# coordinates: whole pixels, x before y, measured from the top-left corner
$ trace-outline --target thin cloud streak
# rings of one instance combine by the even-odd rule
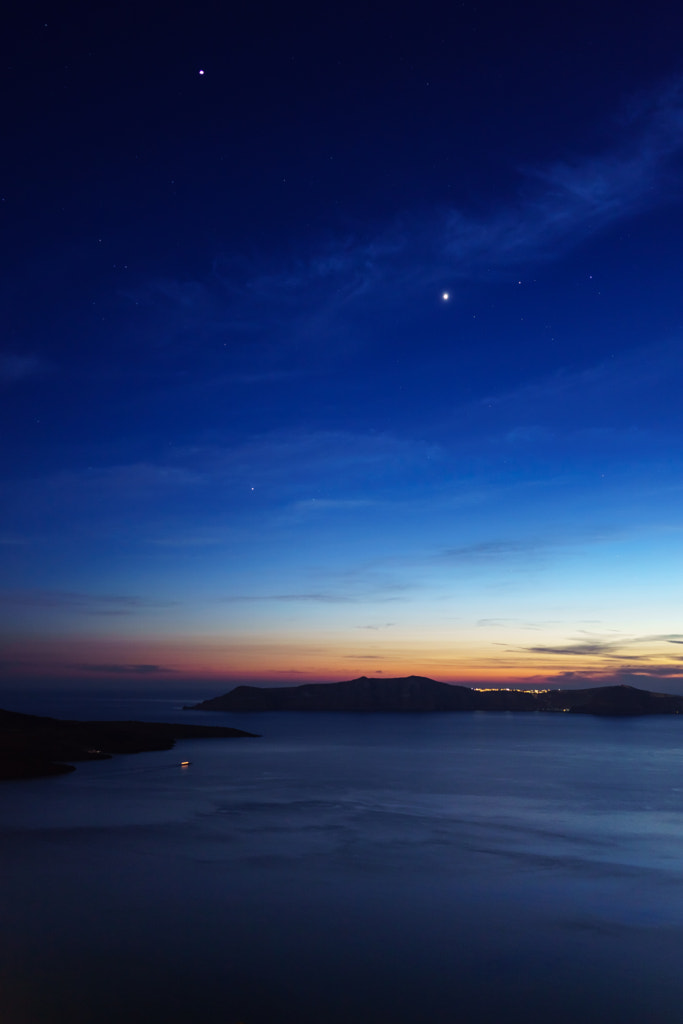
[[[165,674],[175,672],[176,670],[167,666],[155,664],[136,664],[114,663],[97,664],[87,663],[80,663],[74,667],[80,671],[108,674],[143,675]]]
[[[84,592],[37,590],[35,591],[19,591],[0,593],[0,605],[89,610],[105,613],[111,612],[119,614],[132,613],[137,610],[148,608],[168,608],[177,606],[179,602],[154,600],[132,595],[102,594],[91,594]]]
[[[11,352],[0,352],[0,383],[13,384],[36,376],[45,372],[49,369],[48,365],[38,354]]]
[[[488,219],[476,219],[463,210],[436,209],[425,215],[407,211],[369,240],[347,235],[311,246],[309,252],[265,271],[232,260],[216,262],[208,281],[155,281],[130,293],[131,305],[146,307],[158,322],[156,332],[165,345],[196,350],[196,339],[224,339],[237,357],[247,345],[259,344],[259,370],[241,365],[225,370],[223,379],[239,381],[278,379],[316,372],[317,358],[326,363],[359,344],[364,322],[354,320],[355,312],[393,308],[408,295],[441,288],[443,281],[489,280],[532,262],[553,262],[589,237],[650,207],[665,205],[677,196],[678,188],[667,181],[671,160],[683,152],[683,82],[664,85],[639,102],[637,111],[613,130],[622,137],[612,150],[542,167],[521,168],[524,185],[518,204],[499,208]]]
[[[311,593],[297,594],[292,594],[237,595],[221,597],[220,602],[225,603],[270,602],[296,602],[333,604],[344,603],[355,603],[361,599],[347,595],[318,593]]]
[[[635,646],[660,643],[683,643],[683,636],[676,634],[654,634],[642,636],[611,638],[603,638],[578,639],[573,642],[556,646],[550,645],[539,645],[515,648],[515,650],[524,651],[529,653],[546,655],[590,657],[596,655],[605,658],[617,658],[622,660],[626,657],[632,660],[648,660],[650,656],[646,655],[623,654],[623,649]]]

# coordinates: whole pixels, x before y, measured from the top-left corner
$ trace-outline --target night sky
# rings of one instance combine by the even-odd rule
[[[683,348],[683,13],[669,2],[480,3],[223,4],[19,5],[0,35],[4,135],[1,179],[0,534],[3,684],[166,686],[182,682],[213,693],[232,681],[297,682],[417,673],[449,681],[565,685],[618,681],[683,692]]]

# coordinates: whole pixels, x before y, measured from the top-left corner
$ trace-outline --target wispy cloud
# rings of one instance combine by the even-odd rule
[[[48,365],[42,358],[35,354],[29,353],[7,352],[0,352],[0,383],[8,384],[15,383],[47,371]]]
[[[180,530],[176,533],[164,533],[158,536],[151,532],[147,538],[147,543],[162,548],[193,549],[199,549],[219,546],[225,543],[229,536],[229,531],[225,530],[221,532],[189,530],[185,531]]]
[[[2,503],[8,520],[19,523],[27,520],[27,509],[35,529],[45,532],[60,518],[67,532],[77,526],[82,535],[89,536],[94,524],[119,536],[133,526],[136,534],[156,546],[204,546],[230,539],[225,516],[226,502],[236,516],[243,511],[250,519],[276,510],[288,520],[361,511],[401,488],[406,478],[429,479],[444,454],[437,445],[417,439],[397,437],[389,433],[317,430],[274,431],[237,440],[180,446],[164,451],[158,460],[82,467],[39,476],[2,482]],[[191,534],[179,527],[191,506],[195,520]],[[7,525],[6,536],[10,539],[16,535]]]
[[[459,214],[453,214],[448,229],[447,250],[459,261],[490,266],[492,259],[498,266],[515,265],[530,259],[556,259],[567,247],[575,245],[614,222],[631,216],[645,208],[665,203],[679,193],[674,183],[666,187],[670,158],[683,150],[683,79],[677,79],[639,99],[621,125],[621,138],[612,150],[560,162],[544,167],[529,167],[522,169],[529,183],[517,208],[499,211],[487,221],[473,222]]]
[[[293,602],[334,604],[341,603],[354,603],[359,599],[352,596],[340,594],[319,592],[315,593],[272,594],[254,595],[233,595],[222,597],[220,601],[231,603],[264,602]]]
[[[550,655],[583,657],[597,655],[604,657],[617,657],[621,660],[623,656],[620,652],[623,650],[624,644],[615,642],[595,640],[591,641],[586,640],[557,646],[545,645],[539,645],[524,647],[523,650],[532,653]]]
[[[351,512],[374,505],[376,502],[368,498],[336,499],[325,499],[312,498],[293,502],[288,508],[288,513],[294,518],[302,518],[308,516],[317,516],[332,512]]]
[[[683,635],[675,634],[653,634],[640,636],[599,637],[578,638],[567,643],[558,645],[537,645],[517,648],[529,653],[567,657],[586,657],[599,656],[600,658],[615,659],[622,661],[626,658],[630,661],[639,660],[650,660],[651,654],[634,654],[631,648],[662,643],[683,643]]]
[[[656,204],[663,205],[678,196],[677,179],[670,173],[672,159],[683,151],[683,78],[642,96],[610,131],[612,147],[547,165],[519,167],[519,200],[495,207],[487,217],[476,217],[466,209],[407,210],[369,237],[345,234],[308,243],[308,250],[271,257],[263,253],[253,260],[217,259],[207,281],[156,280],[130,293],[137,315],[146,308],[156,326],[152,331],[161,347],[191,351],[196,363],[198,352],[222,350],[221,371],[212,380],[258,383],[317,372],[318,368],[372,340],[367,311],[395,311],[412,294],[439,289],[445,280],[454,282],[453,298],[457,300],[457,282],[496,278],[533,263],[554,261],[589,237]]]
[[[74,667],[81,671],[96,673],[110,674],[143,675],[165,674],[177,671],[169,667],[156,664],[137,664],[115,663],[96,664],[88,663],[81,663]]]
[[[179,602],[169,601],[155,601],[132,595],[102,594],[53,590],[26,590],[0,593],[0,605],[61,609],[77,609],[93,615],[116,615],[133,614],[137,611],[147,608],[166,608],[175,606]]]
[[[547,545],[537,541],[495,541],[479,542],[461,547],[445,549],[442,553],[442,557],[456,562],[471,563],[485,563],[497,561],[506,558],[536,554]]]
[[[630,452],[650,446],[653,438],[647,427],[657,422],[656,409],[663,396],[678,389],[683,371],[683,356],[677,341],[654,341],[649,338],[647,344],[603,356],[591,365],[572,370],[562,368],[516,385],[503,392],[483,394],[462,412],[470,416],[467,427],[476,429],[477,418],[502,425],[493,442],[519,453],[529,446],[537,451],[556,452],[560,436],[579,446],[592,448],[601,454],[627,448]],[[568,426],[568,411],[576,409],[579,404],[582,410],[581,422]],[[650,418],[643,421],[643,411],[648,411]],[[609,422],[605,422],[605,410],[609,409]],[[605,395],[612,399],[606,406]],[[534,419],[544,422],[542,428]]]
[[[519,621],[514,618],[483,618],[476,621],[476,625],[480,628],[504,628]]]
[[[382,661],[386,660],[386,655],[362,654],[348,654],[343,656],[344,659],[353,660],[359,660],[363,661],[374,660],[378,660]]]
[[[543,678],[547,684],[561,688],[573,688],[616,685],[626,685],[651,688],[660,683],[680,681],[675,691],[679,693],[683,682],[683,664],[668,664],[645,667],[628,665],[609,671],[599,670],[565,671]]]
[[[345,489],[382,473],[383,480],[439,460],[444,454],[437,444],[378,432],[368,433],[339,430],[280,430],[256,435],[234,442],[175,447],[162,463],[112,467],[101,471],[101,476],[110,475],[119,487],[194,486],[234,483],[245,487],[278,486],[294,490],[315,484],[329,486],[343,474]],[[320,510],[359,507],[369,503],[369,498],[324,496],[290,501],[293,509]]]

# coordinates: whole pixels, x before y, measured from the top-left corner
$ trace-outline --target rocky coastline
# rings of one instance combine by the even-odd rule
[[[116,754],[172,749],[176,740],[193,738],[252,738],[255,734],[228,727],[125,721],[86,721],[64,720],[0,710],[0,780],[22,779],[64,774],[75,770],[73,762],[108,759]]]

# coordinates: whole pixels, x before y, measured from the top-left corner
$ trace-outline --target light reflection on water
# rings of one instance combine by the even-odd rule
[[[676,718],[609,720],[553,715],[230,715],[191,713],[155,707],[156,717],[235,725],[264,735],[260,740],[184,742],[173,750],[81,765],[72,776],[6,785],[0,789],[0,859],[3,925],[0,935],[0,975],[6,1019],[13,1024],[118,1024],[123,1021],[213,1024],[347,1024],[352,1021],[383,1024],[579,1021],[668,1023],[678,1018],[683,988],[677,964],[683,936],[683,724]],[[138,705],[124,708],[120,717],[155,717]]]

